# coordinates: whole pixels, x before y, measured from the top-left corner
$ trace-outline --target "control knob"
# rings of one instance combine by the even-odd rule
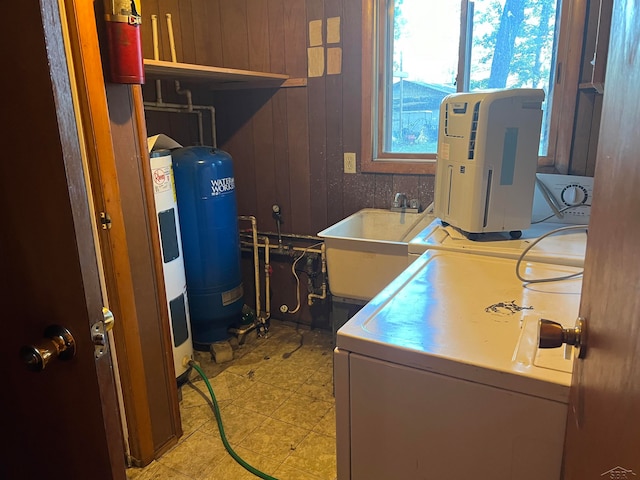
[[[580,205],[586,202],[588,195],[587,191],[583,186],[575,184],[566,186],[561,193],[561,198],[564,203],[568,206],[575,206]]]

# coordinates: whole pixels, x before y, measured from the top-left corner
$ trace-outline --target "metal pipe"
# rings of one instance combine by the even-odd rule
[[[319,255],[321,252],[321,250],[316,248],[296,247],[288,247],[290,250],[304,252],[318,253]],[[272,248],[277,249],[280,247],[274,246],[270,247]]]
[[[252,244],[254,255],[254,271],[256,278],[256,305],[260,305],[259,292],[259,281],[257,251],[258,246],[265,248],[265,315],[264,320],[270,318],[270,298],[269,294],[270,284],[270,249],[280,250],[282,248],[278,245],[271,245],[268,236],[262,236],[262,244],[258,243],[257,230],[257,224],[255,216],[238,216],[240,220],[251,221],[252,227]],[[290,250],[303,252],[303,254],[297,258],[292,266],[292,272],[297,281],[296,296],[298,299],[296,308],[291,311],[287,305],[281,305],[281,311],[284,313],[296,314],[300,307],[299,296],[299,280],[295,271],[295,264],[307,253],[319,253],[321,257],[321,265],[322,283],[320,287],[320,295],[313,292],[308,293],[307,300],[309,307],[313,304],[314,299],[325,300],[328,294],[327,282],[326,251],[324,242],[319,249],[310,247],[286,247]],[[261,319],[258,308],[256,308],[258,314],[258,318]],[[244,241],[245,246],[250,242]]]
[[[295,309],[291,310],[285,305],[280,306],[282,313],[288,313],[292,314],[297,313],[300,307],[299,296],[299,280],[295,271],[295,263],[303,256],[307,253],[316,253],[321,255],[321,269],[322,275],[321,294],[316,294],[313,292],[308,293],[307,297],[308,305],[312,305],[314,299],[318,299],[322,300],[327,298],[328,290],[326,281],[327,277],[325,246],[323,242],[320,249],[305,247],[289,247],[291,250],[303,252],[303,254],[297,258],[292,266],[292,272],[297,281],[296,291],[297,305]],[[265,286],[266,318],[270,318],[270,306],[269,287],[270,289],[269,253],[271,249],[279,249],[279,245],[271,245],[269,241],[268,237],[261,237],[264,243],[256,245],[265,249],[265,274],[266,272]],[[254,249],[255,249],[255,242],[252,242]],[[245,241],[245,245],[250,243]]]
[[[311,235],[292,234],[282,233],[281,232],[281,236],[286,238],[290,238],[308,240],[312,240],[315,242],[319,242],[323,241],[323,238]],[[267,232],[258,232],[260,236],[277,237],[279,233],[266,231]]]
[[[158,36],[158,32],[157,15],[153,14],[151,15],[152,25],[152,34],[153,48],[154,58],[155,60],[159,60]]]
[[[167,12],[166,16],[169,38],[171,57],[171,61],[175,63],[177,62],[177,59],[175,47],[175,41],[173,32],[172,19],[172,15]],[[192,100],[191,91],[187,89],[182,89],[179,81],[175,81],[175,89],[177,94],[186,96],[187,100],[188,110],[190,113],[192,110]]]
[[[323,280],[323,284],[321,286],[321,294],[309,293],[308,296],[308,306],[312,306],[314,302],[313,298],[323,300],[327,298],[327,286],[325,282]]]
[[[210,112],[212,129],[212,146],[217,148],[217,140],[215,130],[215,108],[210,106],[196,105],[191,105],[191,110],[187,105],[158,102],[144,102],[144,106],[151,110],[161,111],[167,111],[177,113],[196,113],[199,117],[199,126],[198,124],[199,132],[200,144],[204,146],[202,114],[196,110],[206,110]],[[168,108],[165,110],[164,107]]]
[[[187,102],[188,111],[190,112],[193,110],[192,95],[190,90],[181,88],[180,82],[179,81],[175,81],[175,89],[177,94],[186,96]]]
[[[255,292],[255,302],[256,316],[260,319],[260,290],[259,267],[259,260],[258,245],[259,247],[257,232],[257,222],[255,216],[239,216],[238,219],[244,221],[250,221],[252,228],[253,250],[254,270]]]
[[[144,102],[143,104],[146,111],[162,111],[176,113],[189,113],[197,115],[198,126],[199,140],[201,145],[204,145],[203,134],[203,128],[202,113],[199,111],[188,111],[183,105],[177,104],[160,103],[152,102]]]
[[[276,218],[276,222],[278,239],[278,249],[279,251],[283,251],[283,247],[281,231],[281,218],[279,214]]]
[[[284,247],[285,250],[290,251],[309,252],[318,254],[322,254],[321,249],[316,248],[294,247]],[[268,248],[272,250],[279,250],[279,245],[274,245],[268,244]],[[253,242],[245,241],[244,243],[251,246]],[[259,246],[264,248],[266,244],[258,244]],[[262,238],[268,238],[267,236]]]
[[[152,23],[153,50],[154,54],[154,59],[159,60],[158,35],[158,28],[157,15],[151,15]],[[161,80],[157,79],[155,82],[156,88],[156,99],[158,103],[162,103]]]
[[[175,42],[173,33],[172,22],[172,16],[169,12],[165,14],[166,17],[169,37],[170,49],[171,58],[172,62],[177,62],[176,57]]]
[[[204,109],[208,110],[210,114],[211,121],[212,137],[212,147],[217,148],[216,122],[215,119],[215,108],[212,106],[195,106],[194,104],[193,108]]]
[[[270,251],[269,239],[265,236],[263,239],[265,246],[265,320],[268,320],[270,317],[270,307],[271,309],[270,300],[270,278],[271,274],[270,259],[269,251]]]
[[[299,240],[303,240],[312,241],[315,243],[320,243],[324,241],[323,238],[318,237],[309,235],[289,234],[284,233],[280,235],[283,237]],[[316,253],[321,253],[319,249],[308,249],[304,247],[296,247],[284,245],[282,249],[286,251],[290,250],[299,251],[305,250]],[[258,235],[262,237],[266,237],[277,238],[279,235],[273,232],[260,232],[259,230]],[[269,248],[275,249],[279,249],[281,247],[273,245]],[[240,232],[240,235],[247,235],[243,232]]]
[[[156,80],[156,102],[144,102],[145,107],[156,107],[148,109],[159,111],[166,111],[176,113],[193,113],[193,110],[208,110],[211,120],[211,133],[212,147],[217,148],[217,140],[215,114],[215,109],[213,106],[197,105],[193,105],[190,90],[182,89],[179,82],[175,82],[177,94],[187,95],[187,105],[177,104],[170,104],[164,103],[162,98],[161,79]],[[152,31],[153,41],[154,59],[159,60],[158,32],[157,15],[152,15]],[[171,14],[166,14],[168,27],[172,61],[176,62],[175,42],[172,25]],[[198,112],[198,123],[200,144],[204,145],[202,114]],[[165,107],[174,108],[172,109],[160,110]]]
[[[322,275],[321,294],[319,295],[312,292],[308,294],[308,304],[310,307],[313,303],[313,299],[323,300],[327,298],[327,285],[326,280],[327,276],[326,259],[326,253],[325,246],[324,242],[321,246],[321,269]]]

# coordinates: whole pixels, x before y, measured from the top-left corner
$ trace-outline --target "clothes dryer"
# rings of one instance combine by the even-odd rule
[[[543,318],[558,321],[566,327],[573,326],[579,310],[581,278],[523,286],[514,274],[514,259],[441,250],[427,250],[339,330],[334,358],[338,477],[342,480],[405,478],[489,479],[494,480],[559,480],[572,366],[561,350],[537,350],[537,324]],[[528,274],[537,278],[565,276],[579,271],[578,267],[528,262]]]

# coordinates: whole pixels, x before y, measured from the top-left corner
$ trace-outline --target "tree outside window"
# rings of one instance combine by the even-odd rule
[[[546,97],[540,151],[541,157],[547,154],[550,112],[553,95],[558,28],[559,0],[477,0],[473,1],[411,0],[394,0],[392,9],[379,9],[388,15],[387,39],[379,44],[388,46],[388,50],[381,57],[386,69],[383,106],[378,112],[382,125],[378,156],[435,154],[437,147],[439,105],[444,97],[457,91],[471,91],[501,88],[543,88]]]

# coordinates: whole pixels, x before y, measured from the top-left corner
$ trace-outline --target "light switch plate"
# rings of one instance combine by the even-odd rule
[[[356,154],[353,152],[345,152],[344,155],[344,173],[355,174],[356,172]]]

